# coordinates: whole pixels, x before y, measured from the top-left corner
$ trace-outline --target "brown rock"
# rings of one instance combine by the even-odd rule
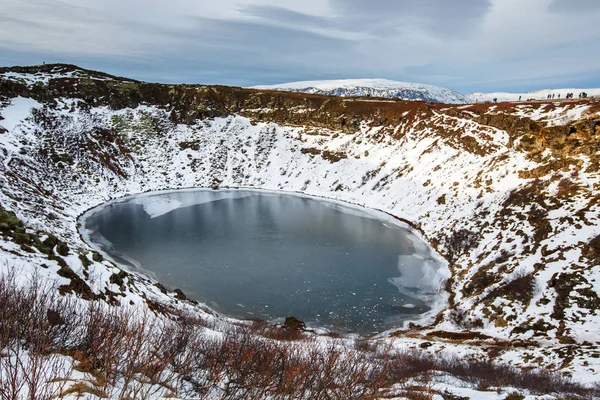
[[[286,318],[284,325],[285,328],[291,330],[297,331],[306,329],[305,328],[305,324],[304,322],[299,320],[295,317],[291,316]]]
[[[64,325],[65,323],[64,319],[63,319],[57,311],[52,310],[48,309],[47,312],[47,316],[48,322],[51,326]]]

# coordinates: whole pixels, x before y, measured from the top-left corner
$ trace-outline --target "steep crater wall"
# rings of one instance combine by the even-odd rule
[[[571,360],[586,349],[576,345],[595,342],[598,325],[598,234],[598,104],[594,102],[451,106],[264,92],[220,87],[200,87],[147,84],[92,76],[56,78],[43,83],[11,79],[0,80],[3,123],[12,127],[1,135],[2,208],[16,212],[31,232],[48,232],[68,244],[72,250],[62,257],[72,273],[70,281],[86,280],[84,263],[76,254],[90,251],[77,235],[76,217],[87,209],[112,198],[145,191],[191,187],[251,187],[299,192],[341,200],[381,210],[410,222],[448,261],[453,274],[446,287],[450,295],[450,305],[424,333],[467,330],[500,339],[534,341],[544,338],[569,348]],[[26,243],[31,252],[5,244],[4,251],[13,259],[37,258],[38,248]],[[114,293],[122,286],[118,277],[107,285],[90,285],[92,292]],[[65,270],[60,261],[44,262],[50,269]]]

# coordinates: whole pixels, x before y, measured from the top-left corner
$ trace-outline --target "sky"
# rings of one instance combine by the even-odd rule
[[[306,80],[366,78],[380,78],[444,86],[465,93],[477,91],[522,91],[565,87],[588,88],[600,86],[600,0],[168,0],[0,0],[0,65],[7,66],[62,62],[146,81],[172,83],[194,83],[248,86]]]

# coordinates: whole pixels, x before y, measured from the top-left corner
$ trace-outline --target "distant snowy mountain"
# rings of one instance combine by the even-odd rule
[[[482,102],[491,101],[495,98],[499,101],[517,101],[521,100],[524,101],[529,99],[540,100],[544,100],[548,99],[548,95],[554,95],[554,99],[564,99],[568,93],[573,93],[574,98],[578,98],[580,93],[585,92],[588,97],[600,96],[600,88],[581,89],[569,88],[562,89],[544,89],[530,92],[512,93],[503,92],[481,93],[471,93],[467,94],[470,103],[477,101]]]
[[[469,103],[470,99],[464,95],[446,88],[430,85],[395,81],[383,79],[349,79],[347,80],[313,81],[305,81],[266,86],[254,86],[253,89],[275,90],[350,97],[356,97],[365,96],[391,98],[396,98],[404,100],[413,100],[453,104]]]

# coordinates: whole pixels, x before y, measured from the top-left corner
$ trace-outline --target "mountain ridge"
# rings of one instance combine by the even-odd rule
[[[273,85],[261,85],[249,87],[254,89],[287,91],[347,97],[364,97],[397,98],[403,100],[416,100],[421,101],[454,104],[468,103],[469,99],[465,96],[453,90],[437,86],[425,84],[395,81],[384,79],[342,79],[340,80],[306,81],[293,82]]]
[[[52,63],[47,64],[24,66],[0,66],[0,74],[4,75],[5,79],[15,78],[24,77],[28,77],[31,79],[46,75],[55,78],[78,78],[85,77],[118,81],[136,82],[137,83],[142,82],[137,80],[118,76],[103,72],[84,68],[74,64],[60,63]]]

